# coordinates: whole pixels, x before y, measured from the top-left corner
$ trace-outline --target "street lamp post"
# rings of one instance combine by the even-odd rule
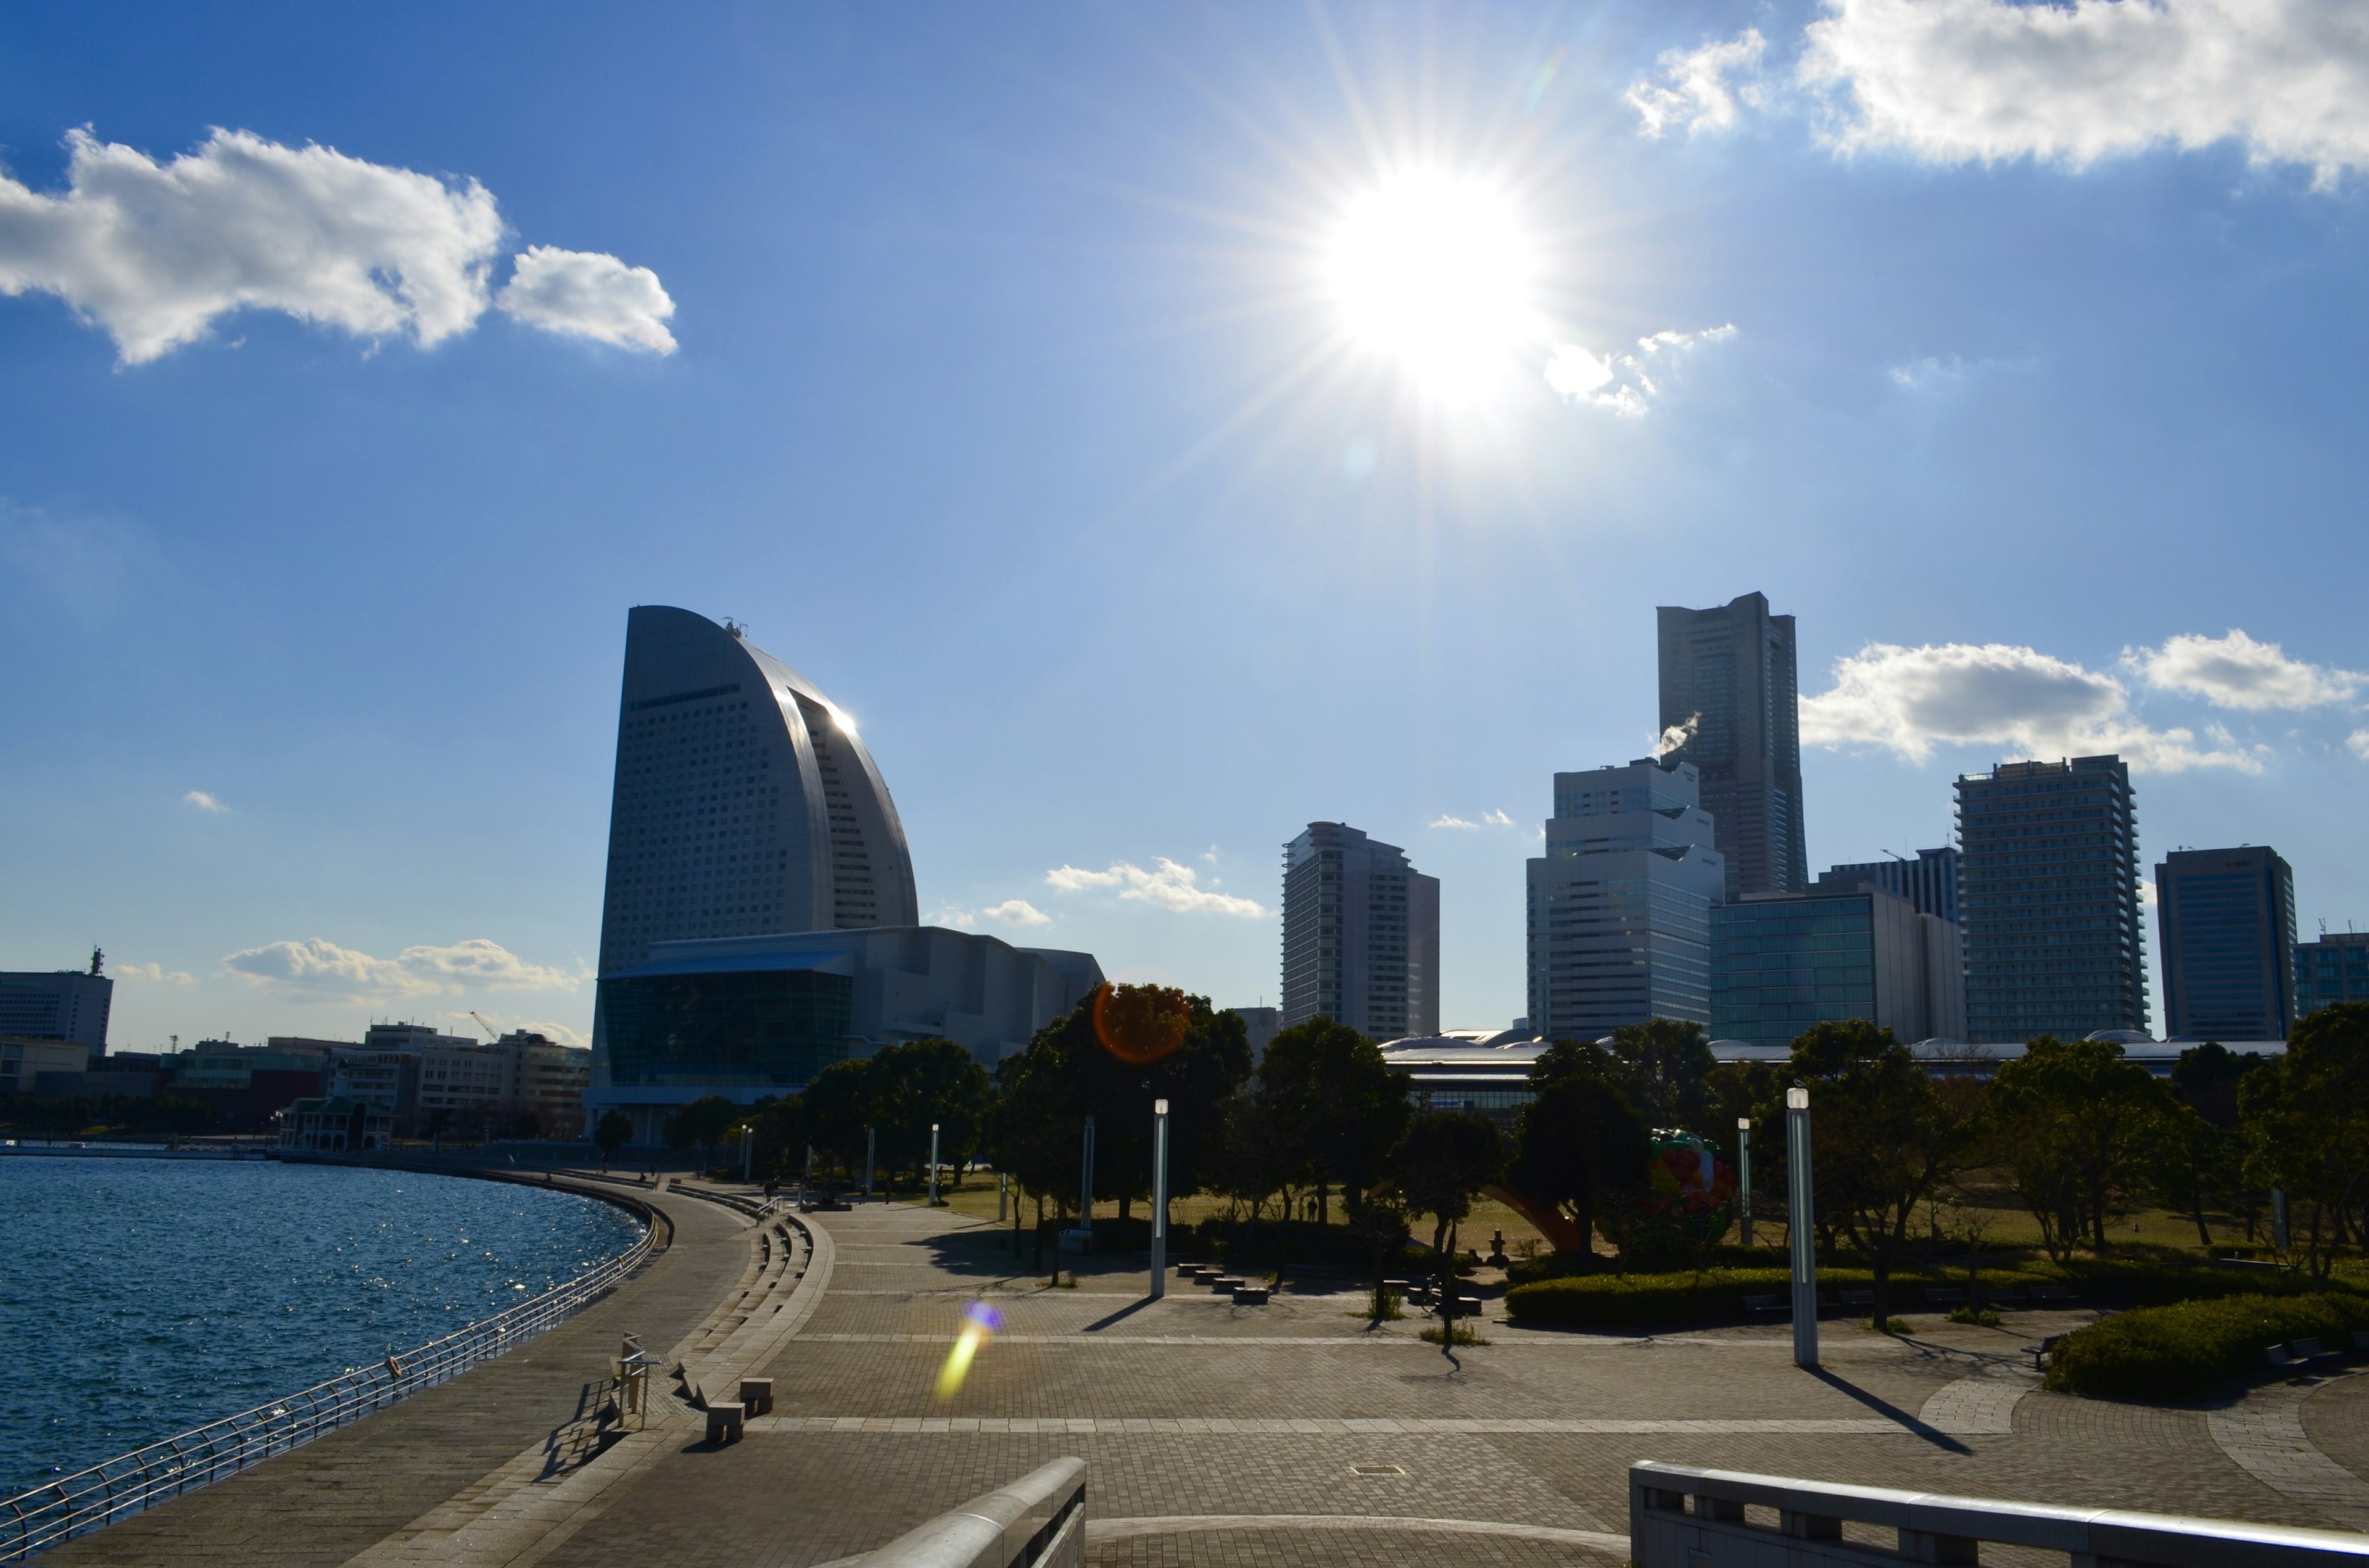
[[[876,1127],[866,1127],[866,1157],[864,1196],[866,1201],[871,1200],[874,1195],[876,1161],[875,1157]]]
[[[1787,1148],[1789,1170],[1791,1292],[1794,1361],[1799,1368],[1811,1368],[1818,1365],[1817,1307],[1809,1094],[1806,1088],[1798,1086],[1787,1090]]]
[[[1084,1119],[1082,1168],[1081,1211],[1081,1230],[1083,1235],[1081,1252],[1091,1250],[1092,1214],[1095,1135],[1095,1118],[1089,1114]]]
[[[1167,1211],[1168,1100],[1162,1098],[1154,1101],[1153,1162],[1150,1260],[1150,1296],[1156,1299],[1164,1295],[1165,1259],[1165,1236]]]
[[[1752,1202],[1751,1155],[1750,1137],[1752,1125],[1749,1117],[1739,1117],[1737,1123],[1739,1134],[1739,1184],[1741,1242],[1748,1248],[1754,1242],[1754,1231]]]
[[[940,1124],[934,1123],[931,1127],[932,1139],[930,1156],[930,1169],[928,1189],[928,1207],[934,1208],[938,1203],[939,1164],[939,1142]]]

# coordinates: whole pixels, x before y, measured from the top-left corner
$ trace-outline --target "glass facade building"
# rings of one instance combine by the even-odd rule
[[[2043,1034],[2071,1040],[2102,1030],[2146,1031],[2149,1013],[2145,972],[2134,798],[2124,762],[2109,754],[2055,762],[2002,762],[1987,774],[1963,775],[1956,781],[1970,1039],[1978,1043],[2020,1043]]]
[[[1722,1040],[1783,1048],[1815,1024],[1863,1018],[1891,1030],[1902,1043],[1963,1036],[1962,950],[1959,929],[1886,892],[1863,887],[1791,896],[1751,897],[1712,911],[1711,1034]]]
[[[818,968],[775,968],[761,970],[616,977],[598,982],[612,1084],[621,1087],[765,1085],[784,1091],[796,1090],[833,1062],[847,1059],[853,1004],[852,976]]]
[[[2247,846],[2235,849],[2174,852],[2155,868],[2167,1037],[2185,1040],[2261,1041],[2287,1038],[2296,1013],[2295,898],[2291,867],[2267,846]]]
[[[1919,850],[1915,861],[1895,857],[1875,862],[1838,864],[1820,874],[1815,886],[1820,888],[1871,884],[1898,898],[1906,898],[1919,911],[1952,922],[1960,921],[1961,858],[1957,848],[1947,846]]]
[[[1554,776],[1554,815],[1545,823],[1545,854],[1527,862],[1528,989],[1530,1024],[1543,1039],[1596,1038],[1615,1028],[1661,1017],[1711,1023],[1711,913],[1725,894],[1726,874],[1710,814],[1700,808],[1696,766],[1672,757]]]
[[[1771,614],[1766,596],[1755,591],[1712,610],[1661,606],[1657,612],[1660,725],[1682,741],[1670,755],[1699,768],[1700,806],[1714,821],[1717,849],[1724,858],[1727,899],[1752,893],[1799,891],[1808,884],[1800,757],[1794,618]]]
[[[2315,943],[2295,944],[2294,955],[2296,1012],[2298,1018],[2335,1002],[2369,1002],[2369,933],[2323,933]]]

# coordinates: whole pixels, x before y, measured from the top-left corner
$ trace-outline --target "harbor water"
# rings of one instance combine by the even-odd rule
[[[0,1497],[13,1494],[113,1455],[256,1405],[442,1335],[547,1289],[628,1248],[640,1233],[635,1217],[592,1198],[509,1184],[391,1171],[272,1162],[18,1157],[0,1159],[0,1335],[10,1367],[0,1381]]]

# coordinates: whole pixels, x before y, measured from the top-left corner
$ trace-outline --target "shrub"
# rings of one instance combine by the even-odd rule
[[[2077,1330],[2057,1343],[2044,1386],[2088,1396],[2156,1402],[2203,1399],[2226,1381],[2264,1368],[2263,1347],[2298,1337],[2337,1338],[2352,1329],[2369,1327],[2369,1297],[2347,1290],[2299,1295],[2250,1294],[2134,1310]]]
[[[1505,1298],[1509,1317],[1527,1322],[1608,1328],[1650,1328],[1737,1320],[1745,1315],[1744,1295],[1765,1294],[1785,1299],[1790,1289],[1790,1274],[1783,1267],[1622,1276],[1601,1274],[1543,1280],[1514,1287]],[[1818,1281],[1821,1293],[1872,1288],[1872,1272],[1862,1268],[1821,1269]],[[1911,1292],[1928,1284],[1951,1284],[1940,1276],[1894,1275],[1894,1307],[1913,1306]],[[2004,1277],[1986,1275],[1986,1283]]]

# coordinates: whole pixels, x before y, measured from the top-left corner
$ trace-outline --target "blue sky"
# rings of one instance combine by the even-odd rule
[[[814,3],[656,8],[14,8],[0,28],[0,967],[74,967],[102,943],[120,976],[114,1043],[351,1033],[373,1016],[588,1029],[624,610],[660,601],[733,617],[856,715],[905,817],[925,910],[1239,1003],[1276,999],[1277,847],[1311,818],[1357,824],[1443,878],[1446,1022],[1488,1026],[1522,1012],[1521,870],[1556,771],[1628,760],[1654,738],[1653,609],[1760,591],[1800,620],[1812,865],[1944,841],[1953,773],[2010,757],[2116,749],[2136,762],[2143,851],[2270,841],[2295,864],[2305,928],[2369,919],[2369,681],[2360,616],[2369,55],[2335,5],[2280,0],[2240,29],[2224,0],[2021,9],[1978,0],[1837,0],[1833,5],[872,8]],[[1449,251],[1502,225],[1515,255],[1447,316],[1486,340],[1453,375],[1344,303],[1341,235],[1393,200],[1447,189],[1410,232]]]

